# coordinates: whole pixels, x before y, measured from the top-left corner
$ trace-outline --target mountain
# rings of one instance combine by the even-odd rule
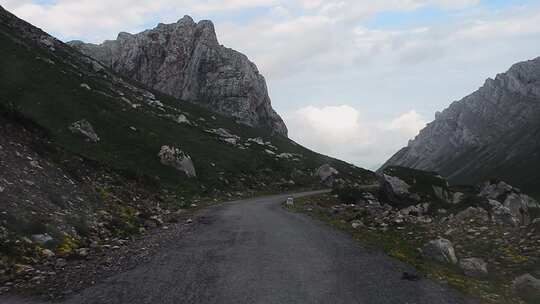
[[[491,178],[502,179],[536,195],[540,194],[540,111],[540,58],[516,64],[505,73],[500,74],[494,79],[488,79],[480,89],[459,101],[453,103],[441,113],[436,113],[436,119],[421,130],[418,136],[386,162],[383,168],[395,165],[437,172],[449,178],[452,183],[465,184],[472,184]]]
[[[121,245],[117,241],[151,228],[176,221],[191,208],[204,204],[258,194],[318,188],[328,178],[358,182],[374,180],[374,173],[338,160],[316,153],[269,129],[250,127],[226,116],[215,113],[195,103],[187,103],[119,75],[96,60],[65,44],[0,7],[0,244],[0,282],[8,282],[21,275],[17,265],[46,263],[55,255],[60,258],[84,257],[90,247],[102,250]],[[330,168],[330,177],[322,174],[320,168]]]
[[[238,121],[251,126],[261,127],[287,137],[287,129],[282,119],[272,108],[265,80],[256,67],[245,55],[220,45],[211,21],[202,21],[195,23],[191,17],[185,16],[174,24],[160,24],[155,28],[138,34],[120,33],[117,40],[107,41],[100,45],[88,44],[78,41],[68,43],[84,53],[98,60],[106,66],[121,74],[152,88],[182,100],[190,101],[227,116],[234,118]]]

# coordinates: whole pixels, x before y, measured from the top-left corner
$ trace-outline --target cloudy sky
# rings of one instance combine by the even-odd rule
[[[419,131],[438,111],[475,90],[488,78],[505,71],[514,63],[540,56],[540,0],[251,0],[0,0],[0,5],[65,41],[75,39],[96,42],[115,38],[120,31],[135,33],[155,26],[158,22],[172,23],[187,14],[196,18],[213,20],[221,43],[247,54],[258,66],[267,79],[274,107],[285,119],[290,131],[290,137],[315,150],[370,168],[381,164]]]

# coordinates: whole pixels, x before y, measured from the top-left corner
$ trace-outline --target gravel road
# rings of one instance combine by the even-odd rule
[[[146,303],[221,303],[367,303],[371,304],[382,303],[474,303],[453,290],[426,279],[411,281],[401,279],[403,272],[414,272],[410,267],[383,254],[363,247],[349,236],[305,215],[290,212],[280,206],[288,196],[280,195],[226,203],[203,211],[196,219],[192,229],[181,234],[158,252],[150,261],[132,269],[112,276],[102,282],[68,298],[65,303],[127,303],[131,304]],[[296,194],[296,197],[309,195],[315,192]],[[12,303],[27,303],[13,300]]]

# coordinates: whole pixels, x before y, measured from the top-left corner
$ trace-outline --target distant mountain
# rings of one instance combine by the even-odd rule
[[[540,194],[540,58],[513,65],[508,72],[499,75],[494,79],[488,79],[478,91],[454,103],[441,113],[436,113],[436,119],[425,127],[416,138],[387,161],[383,168],[392,165],[396,165],[425,170],[436,171],[445,176],[453,183],[475,183],[490,178],[503,179],[532,193]]]
[[[211,110],[234,118],[241,123],[270,130],[287,137],[287,129],[282,119],[272,108],[265,80],[256,67],[245,55],[220,45],[211,21],[202,21],[195,23],[191,17],[185,16],[174,24],[160,24],[155,28],[138,34],[120,33],[117,40],[107,41],[100,45],[88,44],[78,41],[68,43],[84,53],[98,60],[108,67],[119,73],[154,89],[173,96],[179,99],[194,102]]]

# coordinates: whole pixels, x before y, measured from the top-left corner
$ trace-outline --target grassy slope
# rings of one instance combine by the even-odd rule
[[[194,105],[180,102],[168,96],[156,94],[158,100],[172,107],[167,109],[168,114],[187,113],[192,121],[202,117],[206,122],[201,122],[204,127],[194,127],[179,124],[157,116],[158,111],[146,105],[141,109],[133,109],[114,94],[114,89],[109,79],[81,72],[71,49],[65,52],[63,48],[53,53],[19,37],[17,32],[0,22],[0,108],[4,111],[16,111],[44,128],[55,143],[71,152],[130,173],[158,179],[166,186],[176,187],[181,183],[183,190],[200,191],[200,185],[223,189],[253,187],[251,177],[256,176],[270,182],[284,178],[289,179],[296,169],[310,172],[324,163],[330,163],[348,178],[362,178],[371,174],[367,171],[353,167],[343,162],[312,152],[283,137],[272,137],[265,131],[240,125],[229,119],[207,111]],[[223,127],[244,138],[262,137],[277,147],[280,152],[299,153],[305,156],[301,162],[278,160],[262,152],[265,148],[254,145],[249,149],[242,150],[222,142],[214,135],[205,133],[203,129]],[[196,181],[186,179],[184,175],[159,163],[157,153],[162,145],[173,145],[179,147],[192,156],[199,177]],[[83,118],[90,121],[101,138],[100,142],[96,144],[86,142],[68,130],[70,124]],[[81,83],[87,83],[93,90],[82,89]],[[222,182],[220,175],[232,183]],[[305,178],[305,184],[312,183],[311,179]],[[132,131],[129,127],[135,127],[137,131]],[[50,64],[49,59],[56,63]]]

